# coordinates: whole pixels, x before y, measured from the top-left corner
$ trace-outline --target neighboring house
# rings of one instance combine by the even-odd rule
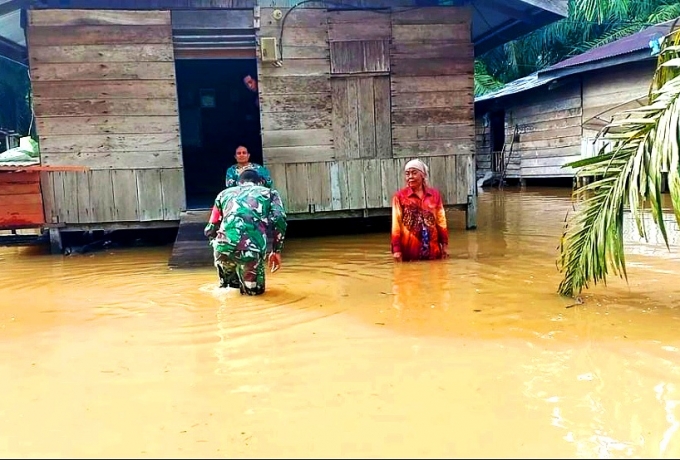
[[[497,91],[475,99],[477,171],[478,178],[490,171],[502,174],[503,166],[507,168],[505,177],[523,180],[542,178],[572,178],[576,172],[570,168],[561,168],[564,164],[595,154],[602,144],[593,142],[600,129],[608,123],[616,112],[643,104],[649,91],[657,60],[652,43],[670,32],[674,20],[647,28],[640,32],[565,60],[548,68],[512,82]]]
[[[468,210],[467,228],[476,227],[476,197],[474,153],[473,56],[567,16],[567,0],[361,0],[326,3],[268,0],[0,0],[0,15],[11,5],[24,9],[35,113],[43,165],[80,165],[90,168],[87,172],[47,172],[43,181],[46,220],[63,231],[97,229],[177,226],[187,208],[207,208],[224,184],[224,173],[238,143],[247,142],[253,160],[265,163],[284,199],[291,220],[388,214],[391,194],[403,184],[403,165],[416,156],[431,164],[433,183],[441,189],[446,204]],[[246,75],[257,76],[259,105],[242,82]]]

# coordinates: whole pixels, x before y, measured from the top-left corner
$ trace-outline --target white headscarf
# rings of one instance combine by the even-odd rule
[[[415,169],[421,172],[424,176],[426,178],[428,177],[429,169],[427,165],[423,162],[421,160],[415,159],[406,163],[405,167],[405,171],[409,169]]]

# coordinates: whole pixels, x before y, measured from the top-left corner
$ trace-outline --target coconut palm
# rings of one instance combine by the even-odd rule
[[[521,38],[487,52],[478,59],[483,65],[475,66],[475,91],[486,91],[489,78],[494,81],[506,83],[556,63],[564,59],[639,31],[651,25],[673,19],[680,16],[680,3],[676,0],[569,0],[569,16],[535,31]]]
[[[591,283],[605,282],[609,271],[627,280],[624,252],[623,227],[624,209],[629,208],[641,237],[645,236],[643,217],[645,205],[650,206],[652,218],[668,246],[668,240],[662,214],[662,171],[668,171],[668,187],[676,219],[680,222],[680,33],[674,26],[671,33],[663,41],[655,74],[650,89],[647,105],[617,114],[598,136],[609,142],[609,146],[602,149],[596,156],[565,165],[578,169],[577,176],[588,176],[596,180],[573,193],[577,210],[570,216],[561,240],[558,267],[564,276],[558,288],[559,293],[568,296],[576,296]]]

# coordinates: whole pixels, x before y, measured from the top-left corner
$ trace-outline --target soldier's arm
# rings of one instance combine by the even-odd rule
[[[272,246],[272,251],[275,253],[279,253],[282,251],[287,227],[287,217],[284,206],[279,193],[275,189],[271,189],[271,206],[269,218],[269,229],[271,234]]]
[[[204,230],[204,234],[209,238],[215,238],[217,231],[222,220],[223,216],[219,199],[219,195],[213,206],[209,220],[209,221]]]

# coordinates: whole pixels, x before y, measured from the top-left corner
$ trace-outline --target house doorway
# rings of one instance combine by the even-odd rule
[[[505,141],[505,111],[496,111],[489,114],[490,141],[491,146],[492,168],[493,172],[501,172],[504,168],[504,162],[503,153]]]
[[[226,169],[235,163],[234,155],[237,147],[243,144],[249,151],[253,162],[262,163],[262,147],[259,109],[257,92],[245,85],[244,78],[249,75],[257,81],[257,64],[254,58],[233,59],[179,59],[175,61],[181,137],[186,191],[187,209],[203,209],[211,207],[217,194],[224,188]]]

